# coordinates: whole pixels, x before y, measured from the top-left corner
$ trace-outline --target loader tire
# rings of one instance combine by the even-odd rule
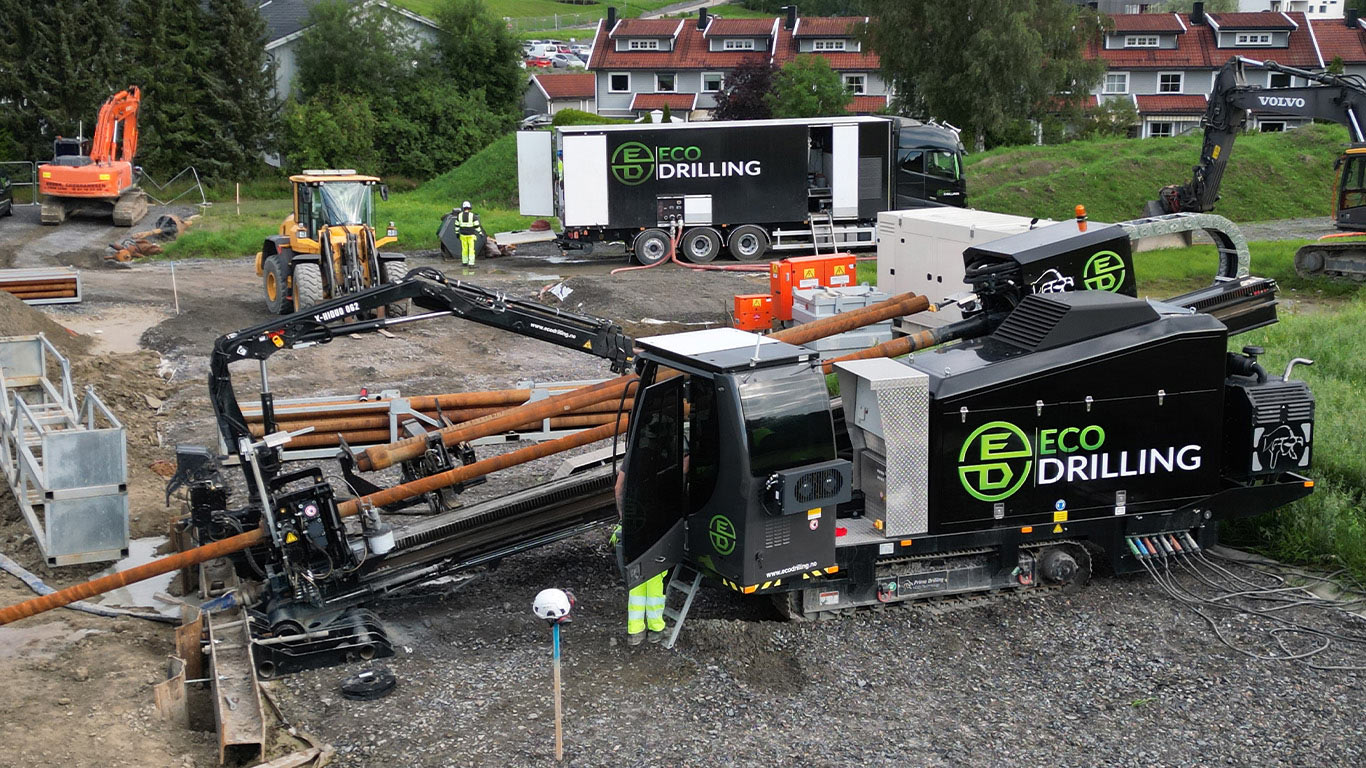
[[[323,301],[325,297],[321,269],[318,264],[303,262],[294,265],[293,274],[293,283],[294,309],[298,311]]]
[[[263,268],[264,291],[268,309],[273,314],[288,314],[294,310],[292,304],[289,300],[289,286],[288,271],[284,262],[279,255],[271,255],[264,260]]]
[[[384,283],[396,283],[402,280],[409,270],[406,261],[383,261],[380,266]],[[391,318],[405,317],[408,313],[408,301],[402,301],[385,305],[385,318]]]

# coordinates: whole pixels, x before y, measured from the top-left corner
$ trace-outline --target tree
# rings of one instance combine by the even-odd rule
[[[1003,132],[1013,121],[1039,118],[1056,108],[1059,101],[1074,104],[1082,100],[1103,76],[1105,62],[1083,55],[1101,30],[1101,21],[1094,11],[1060,0],[866,0],[873,18],[863,36],[881,58],[883,71],[896,85],[902,107],[913,114],[947,120],[974,135],[976,147],[982,150],[991,134]]]
[[[520,105],[526,85],[525,72],[520,68],[521,50],[519,41],[513,37],[502,20],[488,11],[482,0],[447,0],[437,10],[436,19],[441,29],[437,39],[442,65],[455,87],[466,92],[482,90],[489,109],[515,117],[520,114]]]
[[[672,123],[672,114],[671,109],[668,103],[665,103],[662,110],[660,122],[667,124]]]
[[[126,34],[127,78],[142,89],[142,100],[137,117],[140,131],[138,162],[162,180],[191,164],[207,177],[218,176],[220,170],[215,159],[215,149],[222,149],[221,144],[213,139],[213,132],[203,108],[203,99],[217,80],[209,76],[209,68],[213,62],[203,44],[208,37],[197,0],[129,0],[128,11],[132,18],[161,20],[155,24],[130,24]]]
[[[864,0],[741,0],[738,4],[752,10],[776,14],[782,14],[784,6],[795,5],[802,16],[866,16],[865,8],[867,4]]]
[[[1140,123],[1140,116],[1133,102],[1127,98],[1111,98],[1103,101],[1100,106],[1093,106],[1080,110],[1071,121],[1075,135],[1080,138],[1119,137],[1127,136],[1131,128]]]
[[[723,89],[715,95],[716,105],[714,117],[719,120],[738,120],[767,119],[773,115],[764,97],[772,90],[775,69],[765,60],[755,58],[743,63],[726,75]]]
[[[353,4],[347,0],[321,0],[309,10],[308,21],[296,54],[297,78],[295,88],[298,99],[305,101],[324,91],[342,91],[355,94],[378,95],[390,93],[395,80],[402,77],[415,57],[411,45],[394,34],[385,18],[388,9],[374,4]]]
[[[845,86],[840,75],[832,69],[825,57],[813,55],[802,55],[785,64],[773,79],[772,89],[764,98],[774,118],[791,118],[845,115],[852,94]]]
[[[365,174],[379,171],[379,162],[375,150],[376,122],[368,97],[339,91],[327,91],[316,94],[305,102],[292,101],[286,106],[283,129],[287,165],[290,169],[343,167],[356,169]]]
[[[1169,0],[1150,8],[1150,12],[1174,13],[1182,13],[1189,14],[1192,10],[1194,0]],[[1204,0],[1204,10],[1208,13],[1230,13],[1239,11],[1239,0]]]
[[[265,49],[266,29],[255,0],[207,0],[205,25],[211,86],[206,95],[205,111],[216,136],[214,157],[216,167],[211,175],[240,178],[250,174],[259,164],[275,133],[276,107],[271,96],[275,74],[268,65]]]

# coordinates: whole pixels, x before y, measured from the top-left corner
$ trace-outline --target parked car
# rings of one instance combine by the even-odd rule
[[[591,46],[590,46],[580,44],[570,45],[572,53],[578,56],[585,61],[591,56],[592,50]]]
[[[549,58],[555,68],[582,68],[585,66],[584,62],[574,55],[566,53],[553,53]]]
[[[552,116],[547,114],[533,114],[522,119],[519,124],[520,129],[527,130],[552,125]]]
[[[554,65],[550,58],[535,56],[533,57],[527,58],[524,63],[527,68],[550,68]]]
[[[9,216],[13,216],[13,208],[12,185],[10,179],[0,171],[0,215]]]

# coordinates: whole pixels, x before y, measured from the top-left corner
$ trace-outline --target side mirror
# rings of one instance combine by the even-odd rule
[[[387,202],[389,198],[389,193],[387,185],[380,185],[379,190],[379,194],[382,201]]]
[[[1334,160],[1333,167],[1335,171],[1340,169],[1346,159],[1346,155],[1340,155]]]

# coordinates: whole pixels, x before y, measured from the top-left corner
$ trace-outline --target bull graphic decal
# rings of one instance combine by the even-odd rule
[[[1294,464],[1298,464],[1305,445],[1304,437],[1295,433],[1288,425],[1280,425],[1275,429],[1265,434],[1258,449],[1263,459],[1264,465],[1271,469],[1276,469],[1279,460],[1283,457],[1288,459]]]

